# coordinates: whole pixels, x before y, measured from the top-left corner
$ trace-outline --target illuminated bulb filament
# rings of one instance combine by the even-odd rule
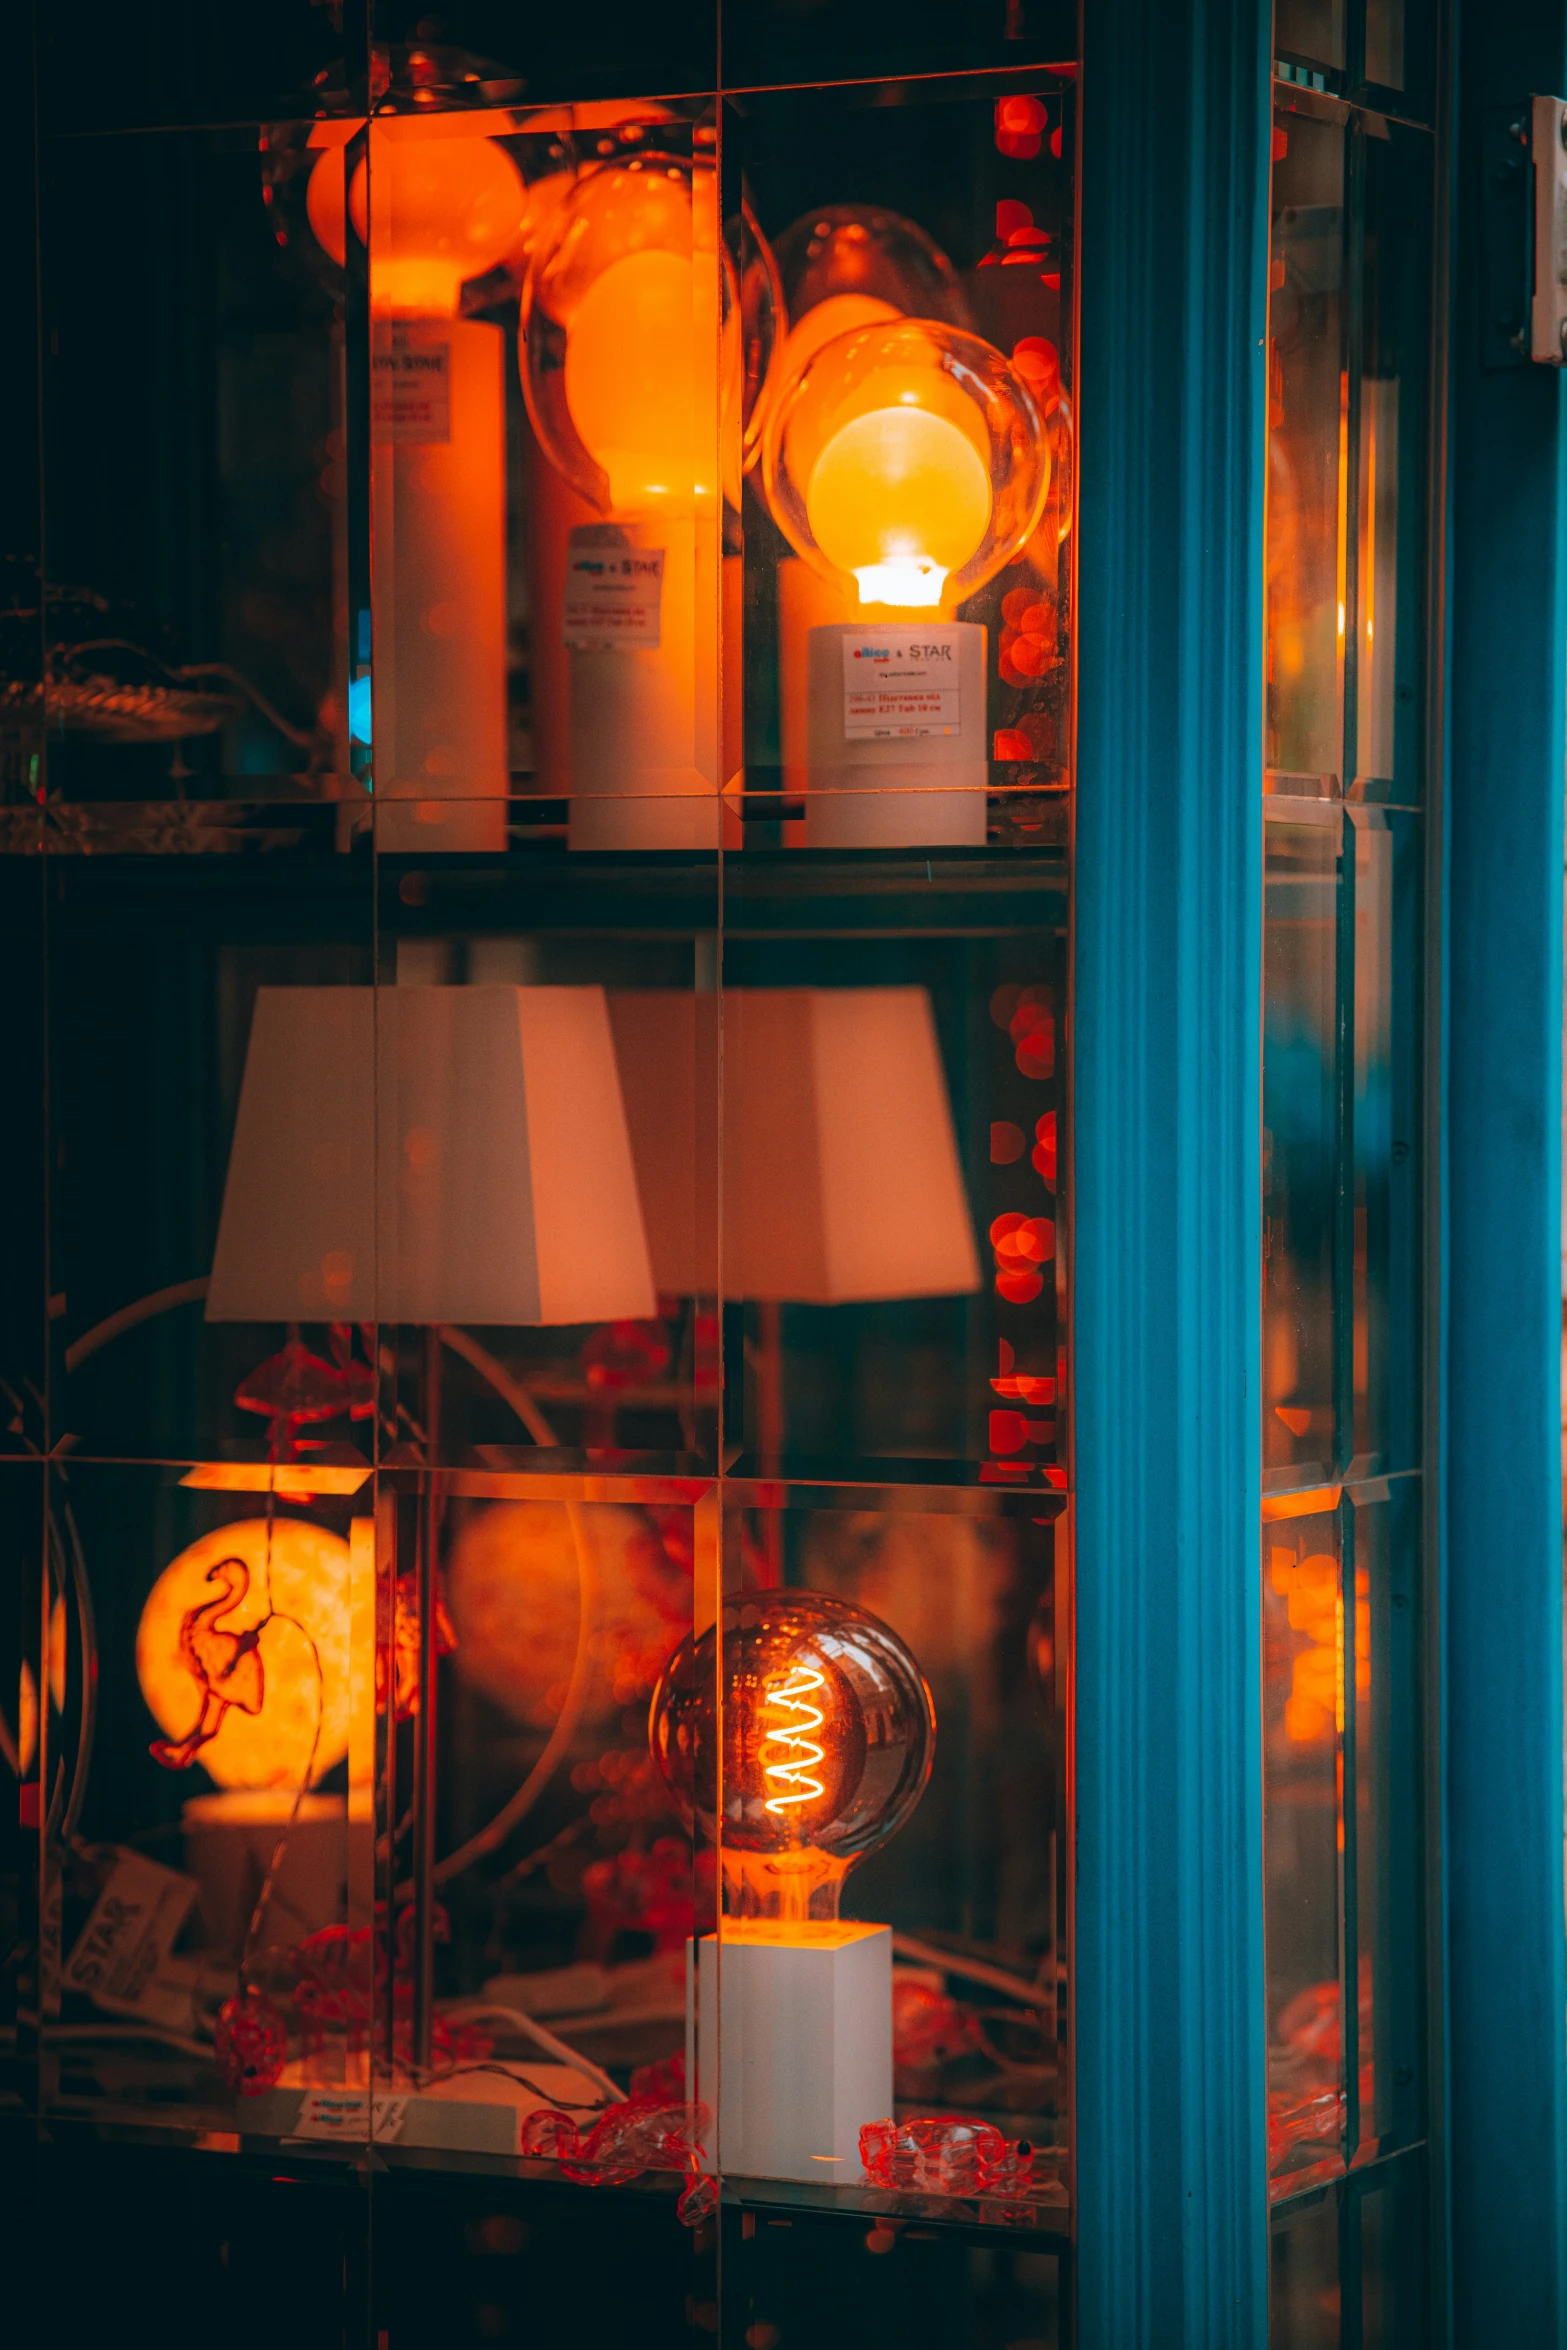
[[[824,1760],[824,1750],[812,1735],[821,1729],[826,1716],[810,1699],[825,1686],[825,1674],[803,1663],[792,1668],[789,1678],[769,1692],[762,1702],[764,1710],[778,1710],[789,1718],[765,1731],[765,1744],[783,1750],[777,1759],[764,1761],[764,1775],[774,1790],[765,1800],[765,1808],[776,1816],[821,1797],[826,1790],[813,1771]]]

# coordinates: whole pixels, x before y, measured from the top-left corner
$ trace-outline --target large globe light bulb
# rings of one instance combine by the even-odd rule
[[[582,179],[535,250],[523,298],[523,381],[530,415],[541,444],[557,470],[601,512],[626,517],[692,512],[713,502],[718,494],[720,402],[737,397],[740,352],[733,270],[719,235],[715,172],[710,159],[651,152],[599,166]]]
[[[1000,353],[979,338],[936,321],[910,320],[852,330],[813,351],[785,382],[769,422],[764,452],[764,485],[775,519],[800,554],[864,606],[952,609],[1019,553],[1037,523],[1049,486],[1048,446],[1031,390]]]
[[[823,1593],[794,1590],[753,1593],[726,1605],[720,1624],[682,1642],[666,1666],[652,1698],[650,1732],[651,1753],[683,1817],[719,1845],[729,1914],[798,1924],[836,1920],[843,1879],[851,1865],[892,1836],[913,1811],[929,1779],[936,1731],[932,1699],[914,1658],[889,1627],[864,1611]]]
[[[351,1546],[340,1537],[306,1520],[279,1517],[230,1523],[190,1544],[159,1576],[144,1605],[137,1633],[135,1669],[145,1702],[164,1734],[153,1750],[170,1767],[202,1766],[221,1789],[293,1788],[318,1782],[348,1753],[350,1734]]]
[[[372,156],[359,162],[346,191],[346,211],[359,241],[370,246],[371,308],[380,315],[452,317],[458,310],[462,284],[491,270],[516,244],[529,209],[528,193],[514,161],[494,140],[472,134],[431,137],[433,122],[415,117],[404,130],[400,121],[371,126]],[[306,195],[307,218],[322,248],[341,265],[346,256],[343,144],[334,139],[312,167]],[[333,124],[330,132],[354,127]]]

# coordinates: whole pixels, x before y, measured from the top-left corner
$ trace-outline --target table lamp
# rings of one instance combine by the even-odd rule
[[[354,1654],[354,1635],[368,1633],[374,1546],[347,1541],[305,1518],[277,1514],[223,1525],[192,1542],[159,1576],[143,1607],[137,1633],[136,1671],[144,1699],[162,1734],[152,1745],[153,1757],[172,1770],[199,1763],[218,1788],[184,1803],[181,1821],[209,1945],[226,1959],[238,1959],[281,1838],[287,1837],[264,1923],[271,1941],[292,1942],[340,1917],[354,1828],[369,1862],[370,1780],[362,1728],[371,1658]],[[345,1757],[349,1760],[350,1799],[312,1792]]]
[[[492,108],[481,113],[379,113],[368,125],[368,148],[345,185],[346,147],[325,146],[310,174],[305,207],[318,243],[342,264],[350,230],[368,253],[371,318],[372,564],[375,693],[351,701],[351,732],[372,748],[382,849],[410,852],[503,849],[509,779],[507,670],[505,340],[500,326],[458,316],[462,284],[489,271],[513,250],[524,229],[529,202],[522,173],[486,128],[511,129],[513,114]]]
[[[839,1920],[840,1889],[849,1867],[896,1832],[921,1798],[933,1763],[935,1720],[930,1693],[911,1654],[885,1623],[820,1591],[797,1589],[748,1593],[725,1605],[720,1622],[679,1644],[654,1691],[648,1732],[654,1760],[684,1820],[719,1849],[725,1905],[720,1931],[697,1942],[688,1983],[698,2052],[699,2094],[718,2126],[708,2160],[732,2174],[829,2183],[856,2180],[860,2128],[893,2110],[891,1931],[887,1926]]]
[[[613,991],[609,1008],[655,1283],[666,1295],[723,1294],[769,1302],[836,1304],[971,1293],[980,1287],[979,1264],[929,994],[921,987],[734,989],[724,991],[723,1255],[719,1269],[716,1244],[716,1154],[709,1101],[716,1101],[717,997],[667,990]]]
[[[522,303],[522,376],[533,429],[548,460],[601,518],[570,531],[561,626],[569,660],[572,848],[715,848],[719,837],[720,406],[738,404],[740,342],[734,273],[720,236],[715,161],[698,125],[688,151],[677,151],[677,126],[626,125],[618,135],[624,151],[584,176],[534,251]]]
[[[206,1309],[209,1321],[421,1324],[425,1332],[421,1410],[426,1470],[438,1464],[441,1325],[541,1325],[652,1318],[656,1303],[606,1001],[600,987],[261,988],[257,995]],[[414,2059],[428,2063],[432,2014],[438,1494],[432,1473],[423,1480],[418,1566],[419,1650],[412,1873],[415,1888]]]
[[[776,259],[789,325],[778,368],[779,383],[793,381],[823,344],[857,328],[907,317],[933,318],[965,329],[972,324],[962,286],[948,257],[920,225],[880,205],[842,204],[819,208],[795,221],[777,240]],[[780,745],[785,793],[802,794],[808,789],[808,658],[811,629],[859,619],[857,584],[845,588],[790,551],[777,565]]]
[[[783,380],[768,421],[763,460],[765,490],[774,518],[799,555],[859,609],[860,619],[814,627],[808,636],[808,844],[825,846],[984,845],[988,767],[986,632],[950,615],[1021,550],[1037,523],[1049,485],[1048,442],[1025,378],[982,339],[939,321],[910,319],[856,328],[816,348]]]

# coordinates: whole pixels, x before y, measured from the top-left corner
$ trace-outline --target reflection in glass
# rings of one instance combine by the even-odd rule
[[[1344,65],[1346,9],[1344,0],[1278,0],[1274,13],[1274,52],[1334,69]]]
[[[1342,718],[1345,609],[1342,459],[1346,392],[1342,353],[1343,179],[1346,134],[1340,126],[1293,113],[1276,117],[1269,313],[1269,446],[1266,632],[1267,738],[1265,761],[1273,791],[1336,792],[1342,772]]]
[[[720,236],[711,126],[622,130],[620,150],[583,175],[535,247],[522,301],[523,380],[536,441],[583,518],[566,528],[559,622],[569,663],[573,847],[716,847],[722,499],[738,502],[742,390],[741,311],[731,258]],[[721,481],[721,446],[735,451],[734,479]],[[559,494],[543,491],[544,501],[568,516]]]
[[[1326,806],[1327,824],[1270,823],[1266,826],[1263,1091],[1264,1273],[1263,1302],[1263,1458],[1271,1483],[1329,1474],[1336,1457],[1334,1278],[1338,1242],[1336,1164],[1338,1128],[1337,1069],[1338,908],[1341,817]]]

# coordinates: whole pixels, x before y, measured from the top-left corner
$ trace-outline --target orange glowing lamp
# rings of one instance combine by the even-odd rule
[[[144,1604],[137,1635],[136,1669],[143,1696],[163,1735],[152,1744],[155,1758],[173,1770],[200,1763],[221,1789],[295,1788],[316,1783],[348,1754],[350,1738],[351,1561],[349,1543],[307,1520],[281,1517],[229,1523],[191,1544],[161,1574]]]
[[[555,469],[601,512],[622,518],[689,513],[712,505],[719,493],[721,408],[736,409],[739,395],[739,312],[732,265],[719,234],[716,173],[710,156],[649,151],[602,164],[583,178],[536,246],[522,302],[522,371],[528,407],[539,440]]]
[[[864,1611],[819,1591],[793,1590],[752,1593],[726,1606],[721,1625],[685,1640],[669,1660],[652,1699],[650,1741],[655,1761],[683,1816],[720,1845],[727,1907],[733,1917],[772,1921],[799,1934],[834,1925],[848,1868],[899,1830],[923,1794],[933,1760],[935,1724],[931,1695],[914,1658],[890,1628]]]
[[[397,118],[370,128],[371,155],[359,162],[346,191],[346,214],[359,240],[369,245],[371,308],[380,315],[454,317],[463,283],[490,270],[517,246],[530,203],[521,174],[507,151],[457,115],[445,119]],[[311,170],[306,199],[307,217],[321,247],[341,265],[346,257],[344,144],[333,139]],[[347,134],[354,124],[330,126]]]
[[[774,516],[794,547],[817,571],[866,605],[902,609],[951,609],[1018,554],[1037,523],[1049,486],[1048,446],[1032,390],[1003,356],[980,338],[934,320],[865,324],[814,346],[804,339],[786,359],[781,395],[770,416],[764,451],[764,482]]]

